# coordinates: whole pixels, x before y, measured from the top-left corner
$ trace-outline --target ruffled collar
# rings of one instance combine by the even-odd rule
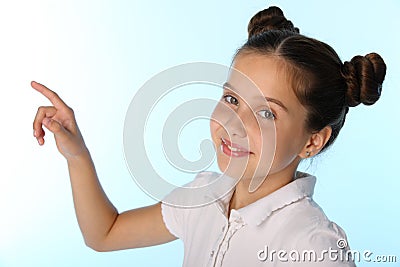
[[[316,177],[309,174],[297,171],[296,178],[291,182],[268,195],[248,205],[233,212],[237,216],[241,216],[245,223],[251,225],[258,226],[266,220],[273,212],[300,200],[306,197],[312,197],[316,181]],[[233,190],[215,203],[221,211],[226,215],[230,200],[233,194]]]

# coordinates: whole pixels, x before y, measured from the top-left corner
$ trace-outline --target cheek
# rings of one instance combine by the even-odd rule
[[[215,136],[217,131],[218,131],[219,128],[221,128],[219,124],[212,119],[210,121],[210,132],[213,139],[214,139]]]
[[[219,142],[217,140],[221,135],[221,131],[223,131],[223,122],[221,121],[223,117],[223,114],[221,114],[221,108],[218,106],[222,104],[218,104],[214,110],[211,116],[210,121],[210,132],[213,142],[215,143]]]
[[[218,112],[217,107],[216,107],[211,115],[210,122],[210,128],[211,134],[215,133],[215,132],[220,126],[220,124],[218,122]]]
[[[276,156],[277,160],[285,162],[289,161],[289,162],[296,158],[302,147],[303,131],[299,125],[295,127],[277,127],[276,146]]]
[[[228,110],[230,109],[225,105],[223,103],[219,102],[215,108],[211,116],[210,121],[210,130],[212,135],[213,135],[218,131],[222,129],[225,124],[227,118],[232,110]]]
[[[260,160],[263,162],[270,162],[274,156],[275,152],[276,144],[276,134],[275,127],[274,123],[269,123],[271,124],[264,125],[261,130],[257,137],[254,139],[256,143],[255,142],[255,147],[258,147],[262,159]]]

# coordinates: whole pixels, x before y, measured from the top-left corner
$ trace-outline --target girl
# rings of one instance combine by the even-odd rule
[[[386,70],[385,63],[377,53],[354,57],[351,61],[342,63],[335,51],[325,43],[303,36],[284,16],[279,8],[271,7],[256,14],[250,21],[248,28],[249,39],[236,53],[231,67],[250,79],[258,88],[262,96],[248,89],[247,84],[237,76],[230,75],[224,87],[224,93],[214,112],[210,127],[219,167],[224,174],[221,178],[236,184],[232,191],[215,202],[198,208],[181,208],[159,203],[150,206],[119,213],[109,200],[100,186],[92,160],[75,120],[73,112],[53,91],[38,83],[32,81],[32,86],[50,100],[53,106],[39,108],[33,124],[34,134],[41,146],[45,143],[43,125],[54,134],[58,150],[67,160],[78,222],[87,245],[97,251],[106,251],[149,246],[168,242],[178,238],[183,240],[185,249],[184,266],[354,266],[344,231],[337,225],[329,220],[312,198],[316,177],[296,170],[300,161],[318,154],[332,145],[344,123],[348,109],[362,103],[370,106],[379,99]],[[220,178],[219,173],[203,172],[196,176],[191,186],[202,186]],[[268,144],[276,130],[276,148],[273,152]],[[170,193],[169,198],[179,198],[179,191]],[[259,182],[255,188],[250,185],[255,178]],[[270,162],[264,156],[272,154],[274,159]],[[263,104],[266,98],[269,105]]]

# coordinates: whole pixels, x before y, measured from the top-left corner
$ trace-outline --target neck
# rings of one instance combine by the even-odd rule
[[[280,172],[273,174],[269,174],[264,181],[260,187],[254,192],[249,192],[249,186],[251,179],[241,179],[237,185],[230,201],[229,211],[232,209],[239,209],[248,205],[268,195],[291,182],[294,178],[296,173],[297,165],[296,168],[289,168]]]

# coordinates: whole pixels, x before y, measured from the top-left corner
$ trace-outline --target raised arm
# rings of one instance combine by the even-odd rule
[[[150,206],[119,213],[106,196],[99,182],[92,159],[77,125],[73,110],[65,104],[61,98],[54,92],[41,84],[32,81],[31,86],[51,101],[53,106],[39,107],[33,123],[34,135],[38,141],[39,145],[43,145],[45,133],[43,126],[53,133],[58,150],[67,160],[73,195],[74,205],[78,222],[86,244],[97,251],[106,251],[147,246],[165,243],[177,239],[167,229],[162,219],[160,203]]]

